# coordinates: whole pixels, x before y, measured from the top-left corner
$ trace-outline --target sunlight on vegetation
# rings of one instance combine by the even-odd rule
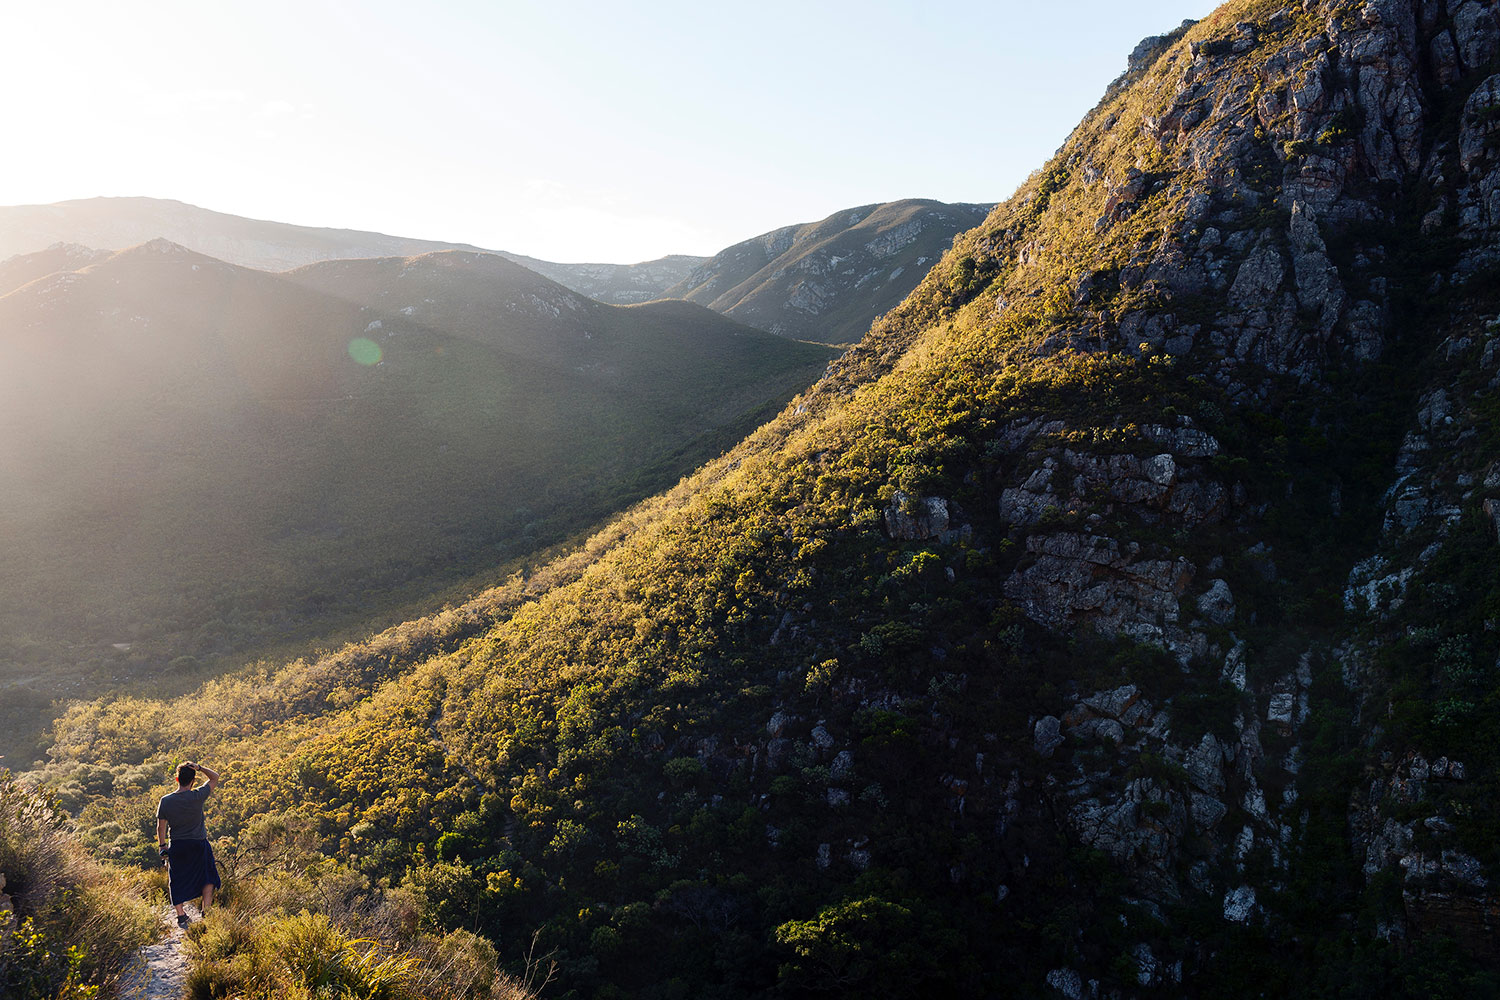
[[[1228,96],[1193,120],[1226,129],[1259,108],[1270,52],[1295,52],[1335,28],[1305,9],[1244,0],[1168,37],[1109,92],[1052,160],[949,250],[909,296],[808,388],[726,453],[620,514],[575,549],[463,602],[323,655],[246,666],[169,699],[126,694],[67,704],[54,724],[48,762],[26,777],[52,790],[86,848],[127,868],[153,862],[153,807],[173,761],[189,755],[224,763],[209,819],[224,856],[224,908],[191,930],[192,997],[522,997],[548,984],[573,997],[1012,995],[1097,979],[1101,995],[1495,996],[1489,941],[1408,869],[1471,867],[1484,890],[1500,865],[1500,582],[1491,465],[1500,430],[1487,317],[1500,313],[1492,272],[1433,291],[1460,249],[1407,247],[1431,192],[1390,189],[1394,220],[1328,229],[1328,268],[1368,271],[1391,318],[1382,356],[1357,360],[1310,311],[1287,307],[1311,362],[1247,355],[1223,329],[1232,277],[1185,294],[1162,276],[1182,269],[1190,203],[1201,195],[1241,268],[1260,245],[1283,244],[1293,216],[1274,201],[1287,163],[1314,153],[1249,124],[1242,145],[1184,158],[1160,125],[1193,65]],[[1432,463],[1440,470],[1409,533],[1396,530],[1392,494]],[[1355,591],[1349,570],[1377,551],[1411,568]],[[87,955],[53,950],[49,991],[87,974]],[[1356,142],[1348,115],[1318,128],[1315,146]],[[1460,400],[1442,420],[1431,385]]]

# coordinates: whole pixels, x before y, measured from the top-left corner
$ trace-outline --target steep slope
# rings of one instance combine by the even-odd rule
[[[157,240],[75,271],[58,271],[0,298],[0,415],[9,431],[0,444],[0,526],[7,541],[0,558],[4,680],[33,679],[31,697],[7,697],[7,751],[38,731],[34,700],[162,673],[173,658],[215,659],[369,616],[572,533],[666,483],[737,437],[817,374],[828,353],[744,328],[699,307],[641,309],[603,306],[491,255],[458,253],[334,264],[286,277],[236,267]]]
[[[817,223],[785,227],[728,248],[698,266],[664,294],[698,302],[747,324],[784,336],[830,344],[848,344],[860,339],[872,321],[905,298],[952,242],[953,236],[981,222],[991,206],[945,204],[931,201],[907,200],[843,210]]]
[[[129,853],[107,821],[140,808],[109,784],[166,745],[238,761],[217,820],[231,828],[287,809],[366,876],[400,878],[432,920],[514,939],[537,925],[563,965],[563,987],[597,995],[900,995],[1449,997],[1494,995],[1500,715],[1495,679],[1500,601],[1496,288],[1500,21],[1489,3],[1325,0],[1299,8],[1237,0],[1200,23],[1151,40],[1051,162],[974,230],[809,391],[724,458],[623,519],[566,564],[333,656],[210,687],[197,698],[206,728],[155,704],[79,705],[60,722],[53,769],[96,840]]]
[[[107,258],[112,251],[94,250],[77,244],[57,243],[44,250],[26,254],[19,254],[0,262],[0,296],[6,295],[18,288],[35,280],[60,271],[72,271]]]

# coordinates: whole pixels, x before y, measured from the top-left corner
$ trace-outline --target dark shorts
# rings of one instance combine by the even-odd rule
[[[212,849],[208,840],[173,840],[167,852],[171,901],[174,906],[200,896],[204,886],[211,885],[217,888],[221,883]]]

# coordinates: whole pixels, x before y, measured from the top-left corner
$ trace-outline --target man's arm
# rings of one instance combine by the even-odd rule
[[[210,791],[216,789],[219,781],[219,776],[216,771],[201,764],[196,762],[188,762],[195,770],[200,771],[206,775],[208,779],[208,787]]]
[[[167,842],[168,824],[166,818],[158,818],[157,823],[157,837],[159,848],[164,848]]]

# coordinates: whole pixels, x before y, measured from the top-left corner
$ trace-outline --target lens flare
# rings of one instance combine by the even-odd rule
[[[350,341],[348,348],[348,353],[354,361],[362,365],[374,365],[380,362],[382,358],[382,350],[378,344],[367,338],[359,337]]]

